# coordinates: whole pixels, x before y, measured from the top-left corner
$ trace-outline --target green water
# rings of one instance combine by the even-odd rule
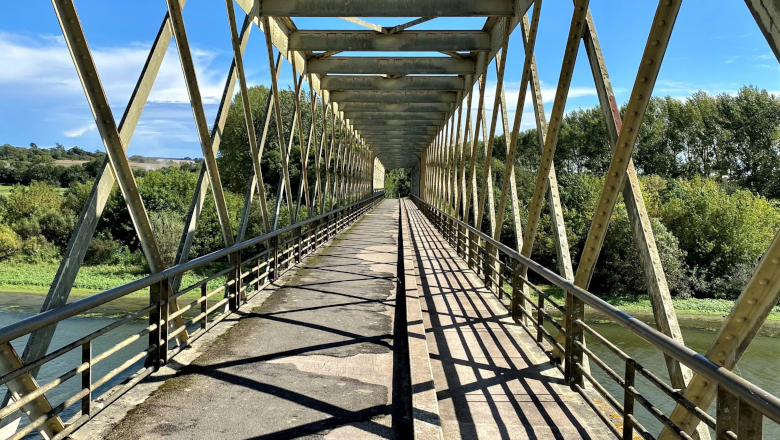
[[[780,353],[780,340],[775,337],[757,336],[750,345],[738,364],[735,373],[776,396],[780,396],[780,375],[778,375],[778,353]],[[622,327],[614,324],[589,324],[598,332],[649,370],[668,382],[668,376],[665,361],[661,351]],[[674,402],[637,372],[636,379],[636,387],[649,401],[660,409],[668,416],[674,408]],[[700,353],[706,353],[717,332],[692,328],[681,328],[686,345]],[[625,364],[601,344],[591,338],[587,342],[590,349],[620,375],[624,374]],[[595,364],[590,362],[591,371],[598,380],[619,402],[623,402],[623,390]],[[655,436],[660,433],[662,425],[636,401],[635,406],[637,419]],[[764,439],[780,439],[780,426],[765,418],[764,425]],[[714,416],[714,404],[709,413]]]

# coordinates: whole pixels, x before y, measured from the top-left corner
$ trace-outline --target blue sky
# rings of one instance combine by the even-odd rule
[[[52,146],[57,142],[69,147],[76,145],[91,151],[103,148],[50,3],[42,1],[6,2],[0,21],[0,138],[0,144]],[[734,93],[743,85],[749,84],[780,93],[780,67],[743,1],[729,0],[685,0],[654,93],[682,99],[699,89],[712,93]],[[75,1],[116,119],[120,119],[165,12],[164,0],[137,0],[133,2]],[[169,157],[202,156],[176,52],[171,46],[129,149],[129,154]],[[591,9],[618,102],[627,101],[657,1],[591,1]],[[218,0],[189,0],[183,12],[209,121],[213,121],[232,55],[224,1]],[[546,0],[542,10],[536,54],[546,111],[551,109],[572,9],[571,0]],[[586,58],[581,49],[566,109],[595,106],[597,100]],[[250,85],[270,83],[263,34],[255,27],[250,37],[245,64]],[[519,33],[511,39],[505,83],[510,109],[515,110],[522,63],[522,43]],[[484,19],[439,19],[421,24],[414,29],[480,29]],[[356,25],[337,19],[294,19],[301,29],[360,29]],[[522,128],[532,127],[533,120],[529,101],[524,109]],[[282,71],[282,85],[291,85],[291,67],[286,64]],[[382,25],[395,25],[408,19],[366,19]],[[495,81],[489,81],[486,102],[490,112]]]

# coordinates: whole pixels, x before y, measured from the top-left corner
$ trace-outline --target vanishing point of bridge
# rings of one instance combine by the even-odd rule
[[[699,354],[684,345],[631,157],[682,0],[659,0],[625,113],[618,108],[587,0],[575,0],[565,47],[544,47],[564,54],[551,114],[544,113],[534,53],[542,0],[237,0],[224,3],[234,56],[215,121],[207,121],[182,13],[185,0],[171,0],[122,119],[114,118],[73,0],[51,0],[107,154],[40,313],[0,329],[0,439],[117,438],[532,438],[758,439],[780,419],[780,400],[731,372],[780,296],[780,238],[775,238],[706,353]],[[175,44],[189,96],[204,160],[175,261],[166,265],[125,153],[170,44]],[[553,159],[576,61],[590,65],[613,153],[579,264],[571,263]],[[114,183],[123,196],[151,274],[130,283],[69,303],[70,292]],[[587,292],[613,211],[622,194],[654,313],[654,329]],[[252,170],[240,223],[232,225],[216,161],[229,105],[235,95],[243,105]],[[521,218],[513,168],[525,102],[532,103],[542,154],[527,218]],[[251,30],[262,32],[272,84],[266,120],[253,120],[243,64]],[[666,371],[652,371],[584,320],[592,309],[664,354]],[[113,303],[141,296],[143,304],[101,326],[52,344],[58,323],[79,319]],[[223,250],[190,259],[190,249],[206,197],[213,197],[224,242]],[[780,4],[775,0],[745,0],[776,56],[780,57]],[[543,206],[548,206],[559,267],[553,272],[531,259]],[[384,169],[410,168],[412,197],[402,200],[384,200]],[[269,205],[260,161],[272,148],[280,151],[282,170],[274,205]],[[417,32],[414,26],[439,17],[483,17],[482,28]],[[507,135],[506,175],[499,194],[493,194],[492,148],[497,131]],[[365,30],[298,30],[296,17],[339,17]],[[283,120],[278,81],[283,66],[292,67],[295,111],[291,121]],[[509,122],[503,83],[506,69],[523,72],[514,120]],[[246,237],[252,200],[260,201],[263,236]],[[291,186],[291,151],[296,138],[301,142],[300,186]],[[565,290],[565,300],[559,303],[534,284],[538,280]],[[516,239],[516,249],[499,242],[505,216]],[[523,42],[519,62],[507,63],[510,37]],[[411,17],[390,27],[371,24],[371,17]],[[496,84],[492,107],[487,102],[486,83]],[[56,361],[68,366],[52,374],[46,367]],[[278,144],[266,145],[269,132],[277,132]],[[199,281],[185,285],[184,274],[197,274]],[[311,105],[310,121],[302,117],[302,105]],[[279,224],[285,206],[290,226]],[[108,345],[106,334],[125,335]]]

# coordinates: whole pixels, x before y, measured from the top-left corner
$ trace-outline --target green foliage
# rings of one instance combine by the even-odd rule
[[[22,247],[22,241],[16,232],[9,226],[0,224],[0,260],[7,259]]]
[[[695,284],[694,289],[699,295],[707,295],[710,290],[713,294],[732,296],[739,292],[746,273],[753,268],[768,246],[780,226],[780,213],[776,204],[742,189],[733,190],[710,179],[695,178],[689,181],[671,180],[666,196],[668,200],[662,208],[662,220],[678,239],[682,248],[686,250],[686,262],[692,270]]]
[[[407,169],[391,169],[385,171],[385,198],[397,198],[408,197],[410,193],[411,181],[411,172]]]
[[[219,167],[225,189],[238,194],[244,194],[253,169],[248,137],[241,96],[237,94],[230,106],[222,137],[218,160]],[[270,90],[264,86],[255,86],[248,89],[249,99],[257,137],[258,148],[262,148],[261,165],[267,195],[277,194],[279,181],[282,175],[282,165],[276,123],[273,117],[266,133],[266,143],[261,145],[267,115]],[[294,134],[289,163],[290,179],[293,188],[298,188],[301,177],[301,143],[305,153],[311,122],[311,104],[308,97],[308,93],[304,92],[301,96],[301,113],[303,132],[302,142],[297,124],[293,129]],[[317,103],[315,117],[315,135],[311,143],[308,165],[309,188],[313,187],[315,177],[314,166],[314,158],[319,150],[319,144],[322,134],[322,107]],[[295,93],[289,89],[280,91],[280,104],[284,126],[285,141],[289,142],[291,122],[295,113]]]
[[[647,291],[647,286],[642,268],[637,264],[638,252],[635,239],[631,229],[625,205],[621,203],[617,207],[611,221],[591,284],[591,289],[597,292],[618,295],[635,294]],[[684,258],[685,252],[680,249],[677,238],[667,230],[665,226],[657,219],[653,218],[651,222],[659,255],[665,272],[668,286],[671,292],[684,297],[689,296],[686,268]]]
[[[166,265],[172,265],[175,259],[184,226],[184,222],[181,216],[172,211],[165,210],[150,212],[149,217],[153,232],[156,238],[158,248]]]

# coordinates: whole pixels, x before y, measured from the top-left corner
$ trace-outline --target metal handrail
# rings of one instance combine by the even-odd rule
[[[605,315],[669,356],[715,383],[774,421],[780,424],[780,399],[768,392],[735,374],[729,370],[716,364],[701,354],[656,330],[627,313],[617,308],[590,292],[575,285],[570,281],[530,259],[462,221],[412,195],[412,199],[418,204],[422,204],[447,220],[460,226],[510,257],[518,261],[553,284],[570,293],[597,311]]]
[[[17,388],[26,383],[26,388],[19,391],[20,398],[0,410],[0,419],[20,409],[26,410],[31,422],[8,438],[17,440],[36,430],[44,432],[49,423],[60,430],[49,433],[56,438],[63,438],[88,421],[116,399],[179,353],[188,345],[239,308],[241,304],[255,295],[334,236],[348,227],[380,202],[384,194],[372,195],[349,205],[192,260],[183,264],[28,318],[0,329],[0,346],[8,356],[11,341],[149,286],[150,304],[112,323],[38,358],[0,375],[0,386],[14,383]],[[41,386],[22,376],[65,354],[80,349],[82,356],[81,364]],[[229,256],[230,266],[176,292],[170,290],[170,281],[173,277]],[[150,325],[93,355],[93,340],[136,319],[148,315]],[[148,335],[149,343],[116,367],[97,378],[93,378],[93,366],[117,353]],[[46,394],[79,374],[82,380],[82,388],[55,408],[49,406]],[[124,374],[145,357],[146,362],[125,383],[112,387],[102,395],[103,406],[93,406],[93,392],[120,374]],[[199,298],[174,311],[169,310],[168,303],[200,287]],[[80,401],[82,410],[66,423],[59,421],[60,414]],[[169,348],[169,342],[200,322],[200,327],[174,348]],[[241,251],[263,243],[266,249],[242,262]],[[221,286],[209,292],[208,283],[222,277],[227,278]],[[212,304],[208,298],[222,292],[224,297]],[[184,321],[180,321],[186,313],[198,313]],[[282,242],[283,234],[291,234],[292,238]],[[254,266],[246,272],[242,271],[245,265]]]
[[[30,333],[127,295],[189,271],[199,268],[204,265],[290,232],[370,201],[384,197],[384,193],[368,197],[360,201],[269,233],[242,242],[234,245],[191,260],[187,262],[114,288],[103,291],[55,309],[32,316],[2,328],[0,336],[0,344],[6,343]]]

